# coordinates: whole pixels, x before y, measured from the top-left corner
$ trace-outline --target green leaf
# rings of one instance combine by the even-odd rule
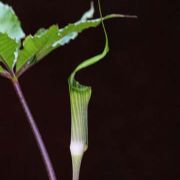
[[[52,45],[55,47],[63,46],[64,45],[69,43],[70,41],[75,39],[78,35],[80,33],[85,30],[90,28],[94,28],[101,24],[101,18],[91,19],[93,16],[94,12],[94,8],[93,3],[91,3],[91,7],[89,11],[85,12],[83,16],[82,16],[80,20],[74,23],[72,23],[59,30],[60,34],[60,39]],[[103,20],[106,20],[114,18],[135,18],[138,16],[130,15],[115,14],[111,14],[104,17],[103,16]],[[92,20],[89,20],[90,19]]]
[[[23,48],[20,50],[16,66],[17,76],[19,76],[29,68],[33,65],[39,61],[52,51],[55,49],[68,43],[72,40],[78,37],[78,34],[83,31],[89,28],[93,27],[97,27],[101,22],[101,18],[91,20],[87,20],[92,17],[94,13],[94,8],[93,4],[91,4],[91,8],[86,12],[83,15],[80,20],[72,24],[70,24],[64,27],[65,28],[58,29],[58,26],[52,26],[48,29],[41,29],[33,36],[31,35],[26,38],[23,43]],[[121,17],[125,17],[122,15],[113,14],[104,17],[104,20],[114,18]]]
[[[2,66],[0,66],[0,73],[4,72],[4,68],[3,70]]]
[[[7,33],[10,37],[14,39],[19,40],[25,36],[25,35],[21,27],[20,22],[18,18],[13,10],[10,6],[3,4],[0,0],[0,32],[3,33]]]
[[[11,71],[13,71],[14,66],[17,60],[18,52],[20,44],[15,40],[10,38],[7,34],[1,33],[0,34],[0,60],[7,68],[8,69]]]
[[[70,24],[59,30],[60,36],[59,40],[52,45],[55,47],[57,47],[62,46],[69,43],[71,39],[72,40],[74,39],[79,35],[77,34],[81,31],[78,31],[78,29],[82,31],[83,31],[83,28],[81,28],[81,24],[87,22],[87,20],[92,18],[94,14],[94,5],[92,1],[91,3],[91,5],[90,9],[83,14],[80,20],[72,24]]]
[[[23,48],[24,49],[20,50],[16,66],[16,70],[18,71],[25,66],[30,66],[34,64],[45,56],[51,51],[54,49],[52,46],[53,43],[59,39],[58,32],[59,31],[58,26],[53,25],[47,30],[41,29],[33,36],[29,35],[24,41],[23,44]]]
[[[81,20],[73,24],[70,24],[68,25],[64,28],[59,30],[60,32],[60,39],[52,45],[57,48],[57,47],[62,46],[69,43],[70,41],[75,39],[79,34],[80,33],[85,30],[90,28],[94,28],[101,24],[101,19],[99,18],[91,20]],[[112,15],[108,15],[103,18],[105,20],[113,18],[115,18],[122,17],[117,14],[110,14]]]
[[[48,54],[53,50],[57,48],[61,45],[63,45],[67,43],[71,39],[75,38],[72,31],[66,32],[65,28],[63,29],[59,29],[58,26],[52,26],[48,29],[44,29],[44,28],[39,29],[35,35],[31,37],[31,35],[26,38],[23,43],[23,49],[20,51],[16,67],[17,72],[21,71],[23,71],[18,74],[20,74],[47,55]],[[92,17],[94,12],[94,7],[92,3],[91,6],[90,10],[84,13],[81,19],[81,20],[85,20]]]

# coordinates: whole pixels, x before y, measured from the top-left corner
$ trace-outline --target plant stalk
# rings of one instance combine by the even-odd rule
[[[43,160],[44,165],[46,169],[49,179],[50,180],[57,180],[51,161],[46,148],[39,130],[31,112],[29,108],[25,98],[22,91],[19,83],[16,77],[12,79],[12,82],[17,95],[25,113],[27,118],[27,120],[30,126],[37,144]]]
[[[83,154],[79,155],[76,156],[72,155],[72,159],[73,171],[73,180],[79,180],[80,170],[82,160],[83,156]]]

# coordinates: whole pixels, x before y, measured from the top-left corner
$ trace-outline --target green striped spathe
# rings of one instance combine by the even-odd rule
[[[76,81],[74,81],[72,85],[69,81],[70,100],[71,108],[71,119],[72,117],[71,126],[71,146],[73,143],[82,144],[83,148],[83,152],[84,151],[87,149],[88,143],[88,106],[91,95],[91,87],[81,85]]]

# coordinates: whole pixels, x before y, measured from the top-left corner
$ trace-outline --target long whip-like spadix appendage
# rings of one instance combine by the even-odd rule
[[[105,57],[109,50],[108,36],[107,35],[103,20],[104,21],[106,19],[102,17],[101,9],[100,0],[98,0],[99,9],[101,20],[102,25],[105,37],[105,46],[103,51],[99,54],[86,60],[79,64],[71,74],[68,80],[69,86],[70,99],[71,111],[71,136],[70,149],[72,158],[73,176],[73,180],[78,180],[79,178],[80,168],[82,159],[85,151],[87,150],[88,146],[88,105],[90,100],[91,94],[91,87],[80,84],[79,82],[75,80],[75,76],[77,72],[83,69],[96,63]],[[127,18],[136,18],[136,16],[126,15],[120,15],[114,14],[114,17]],[[92,10],[92,8],[90,12],[94,12]]]
[[[77,67],[70,76],[69,81],[70,105],[71,103],[71,138],[70,149],[72,158],[73,176],[73,180],[77,180],[79,179],[80,167],[84,152],[87,150],[88,144],[88,106],[91,95],[91,87],[82,85],[77,81],[76,82],[75,77],[76,73],[82,69],[87,67],[99,61],[100,60],[108,53],[109,49],[108,43],[108,39],[105,28],[103,22],[100,5],[100,3],[99,2],[100,17],[101,15],[102,25],[104,30],[106,41],[105,47],[102,53],[86,60],[84,61],[79,65]]]

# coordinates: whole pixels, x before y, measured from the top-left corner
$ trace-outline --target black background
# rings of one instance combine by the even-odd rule
[[[179,180],[180,156],[179,140],[180,114],[180,88],[179,84],[180,74],[180,60],[179,51],[180,29],[179,23],[180,9],[178,0],[149,2],[133,0],[102,0],[103,14],[116,13],[135,14],[139,16],[138,20],[126,19],[117,19],[106,22],[106,26],[110,43],[110,52],[103,61],[79,73],[78,80],[93,87],[93,94],[89,109],[89,148],[84,157],[80,179],[109,180],[158,180],[163,179]],[[71,180],[71,162],[69,150],[70,132],[70,113],[67,80],[70,73],[79,62],[101,51],[104,45],[104,37],[102,27],[85,31],[76,40],[52,53],[44,60],[23,75],[20,80],[21,85],[49,151],[58,179]],[[22,109],[11,84],[6,79],[0,78],[0,179],[9,180],[48,180],[47,176],[38,150]],[[74,1],[52,0],[10,0],[5,2],[12,5],[20,19],[26,34],[33,33],[40,27],[48,27],[52,24],[57,24],[61,27],[80,18],[84,11],[89,8],[90,1],[78,0]],[[96,17],[99,17],[96,10]],[[97,11],[97,1],[95,5]]]

